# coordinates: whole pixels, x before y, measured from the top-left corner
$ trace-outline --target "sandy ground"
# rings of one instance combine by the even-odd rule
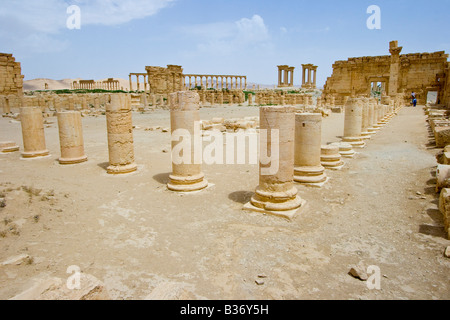
[[[82,118],[88,163],[61,167],[58,163],[59,143],[56,118],[47,118],[46,137],[51,157],[35,160],[21,160],[19,152],[0,156],[0,192],[5,198],[5,207],[0,209],[0,262],[19,254],[26,253],[33,259],[24,265],[0,266],[0,299],[7,299],[25,290],[34,277],[48,275],[68,279],[67,267],[74,265],[103,281],[113,299],[143,299],[162,282],[175,282],[185,286],[199,298],[220,299],[450,299],[450,259],[443,257],[443,251],[450,243],[445,237],[442,218],[438,210],[438,195],[434,192],[437,149],[430,144],[425,116],[421,108],[403,108],[396,117],[368,142],[368,146],[353,159],[347,159],[342,171],[326,171],[331,180],[321,189],[298,186],[300,196],[307,201],[306,207],[291,222],[276,217],[243,211],[242,207],[250,198],[258,184],[258,165],[203,165],[206,177],[213,186],[201,192],[187,195],[168,191],[165,184],[171,169],[170,154],[161,151],[170,148],[170,135],[159,131],[144,131],[145,127],[157,126],[170,127],[169,111],[159,110],[145,114],[133,113],[133,122],[138,127],[134,132],[136,161],[139,166],[138,172],[123,176],[109,176],[105,171],[108,160],[105,116]],[[366,283],[348,275],[350,267],[360,262],[378,267],[381,273],[381,290],[370,290]],[[228,107],[202,108],[201,119],[211,119],[217,116],[232,118],[258,115],[258,107]],[[323,143],[338,141],[343,132],[344,114],[333,114],[323,120]],[[0,118],[0,140],[14,140],[23,150],[20,123]],[[258,285],[254,280],[265,282]]]

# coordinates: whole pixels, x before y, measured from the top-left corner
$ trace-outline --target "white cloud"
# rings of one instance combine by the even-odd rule
[[[251,18],[243,18],[234,22],[223,22],[183,27],[181,31],[188,36],[193,37],[197,44],[197,48],[199,52],[220,55],[228,55],[244,49],[259,49],[272,46],[269,31],[262,17],[256,14]]]
[[[56,35],[66,28],[66,21],[68,17],[67,8],[71,5],[79,5],[81,12],[81,28],[90,25],[104,25],[109,26],[122,24],[137,19],[141,19],[155,14],[160,10],[170,5],[176,0],[52,0],[39,1],[33,0],[2,0],[0,10],[0,52],[6,44],[32,50],[38,52],[43,50],[48,52],[60,50],[63,43],[67,44],[67,40],[58,40]],[[38,44],[40,38],[44,43]],[[27,38],[31,41],[24,42]]]

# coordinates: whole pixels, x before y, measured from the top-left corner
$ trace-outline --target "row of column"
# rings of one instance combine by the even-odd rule
[[[342,142],[326,146],[321,146],[322,114],[308,113],[296,113],[296,108],[291,106],[265,106],[260,108],[260,156],[265,158],[259,165],[259,183],[249,203],[244,206],[245,209],[272,214],[291,219],[305,203],[298,194],[295,182],[307,185],[320,186],[328,180],[324,171],[325,167],[336,168],[342,167],[341,154],[352,157],[352,147],[363,148],[366,140],[395,115],[398,109],[390,98],[385,98],[379,105],[371,98],[349,98],[345,106],[344,134]],[[195,146],[201,138],[201,132],[196,131],[195,123],[199,123],[200,96],[195,91],[183,91],[170,94],[170,115],[172,139],[172,156],[180,151],[180,143],[189,145],[191,151],[189,155],[183,153],[190,161],[172,161],[172,171],[167,186],[169,190],[183,192],[199,191],[206,188],[208,183],[202,170],[201,162],[196,162]],[[109,162],[107,172],[111,174],[120,174],[133,172],[137,170],[134,158],[131,107],[117,95],[112,97],[106,108],[106,115],[108,136]],[[60,164],[70,164],[84,162],[87,158],[84,153],[80,113],[76,111],[58,113],[61,153]],[[46,156],[50,153],[46,150],[42,113],[38,107],[21,108],[21,116],[24,145],[23,157],[28,158]],[[182,140],[174,140],[173,136],[181,131]]]
[[[94,89],[112,90],[110,91],[117,90],[121,90],[120,83],[117,79],[112,81],[101,81],[93,82],[95,81],[83,82],[82,81],[78,82],[74,81],[71,85],[71,89],[75,90],[77,89],[96,90]],[[46,89],[48,89],[48,84],[46,84]]]
[[[222,89],[242,89],[242,90],[247,88],[247,77],[245,76],[209,75],[183,75],[184,82],[184,86],[189,89],[194,88],[200,86],[207,88]]]
[[[147,86],[148,82],[147,80],[148,74],[146,73],[130,73],[129,76],[129,91],[135,91],[133,90],[133,86],[132,77],[134,76],[136,77],[136,81],[137,85],[136,91],[140,91],[140,81],[139,81],[141,76],[143,77],[144,81],[143,80],[144,86],[144,91],[147,92]]]
[[[134,162],[133,133],[131,106],[123,100],[121,96],[116,95],[111,97],[111,101],[106,105],[106,116],[108,137],[109,165],[106,170],[110,174],[121,174],[136,171],[137,166]],[[81,115],[80,111],[65,111],[57,113],[60,143],[61,155],[58,162],[63,165],[70,164],[77,164],[87,161],[87,157],[84,150],[84,144],[82,128]],[[49,152],[46,147],[43,118],[41,109],[38,107],[23,107],[20,114],[21,120],[24,150],[21,157],[29,159],[49,156]]]

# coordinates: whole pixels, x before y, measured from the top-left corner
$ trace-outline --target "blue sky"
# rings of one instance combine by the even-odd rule
[[[58,80],[66,78],[100,79],[110,77],[128,79],[129,72],[145,72],[145,66],[165,66],[169,64],[182,65],[185,73],[247,75],[248,81],[264,84],[276,84],[278,78],[277,65],[295,66],[294,85],[301,85],[301,65],[308,63],[318,64],[317,83],[321,87],[332,72],[332,64],[337,60],[345,60],[350,57],[388,55],[389,40],[398,40],[405,53],[444,51],[450,54],[450,0],[413,1],[409,0],[355,0],[327,1],[280,0],[276,1],[257,0],[41,0],[0,0],[0,52],[12,53],[21,64],[25,80],[37,78],[48,78]],[[65,11],[70,5],[77,5],[81,11],[81,29],[69,30],[65,23],[70,14]],[[370,30],[365,23],[370,16],[366,10],[372,4],[381,8],[381,30]]]

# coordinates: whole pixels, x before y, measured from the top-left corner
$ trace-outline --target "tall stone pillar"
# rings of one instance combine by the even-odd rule
[[[300,113],[295,115],[295,147],[294,170],[294,181],[309,186],[320,186],[328,179],[324,172],[324,168],[321,164],[321,159],[322,115],[318,113]]]
[[[46,147],[45,138],[43,118],[41,109],[37,107],[26,107],[20,109],[20,115],[24,148],[24,152],[22,152],[22,158],[32,158],[41,157],[49,155],[49,152]]]
[[[172,173],[169,177],[169,181],[167,185],[169,190],[183,192],[188,192],[200,190],[207,187],[208,183],[202,171],[202,164],[196,156],[196,148],[200,148],[197,152],[202,152],[201,147],[201,135],[199,107],[200,109],[200,97],[196,92],[188,91],[171,93],[170,117],[171,119],[171,127],[172,139],[179,134],[184,142],[172,141]],[[183,149],[183,155],[182,160],[178,150],[181,143],[185,144],[190,150]]]
[[[391,41],[390,44],[390,48],[389,50],[391,54],[390,74],[389,83],[389,96],[393,96],[397,95],[399,86],[400,61],[399,57],[402,50],[402,47],[398,47],[398,41]]]
[[[297,211],[304,203],[298,194],[298,190],[294,185],[293,177],[294,173],[294,150],[295,128],[295,108],[290,106],[265,106],[260,108],[260,165],[259,184],[250,202],[243,208],[276,215],[289,219],[292,219]],[[270,159],[262,159],[263,156],[267,156],[270,152]],[[278,153],[274,150],[278,145]]]
[[[109,160],[109,165],[106,171],[110,174],[123,174],[133,172],[137,170],[137,166],[134,161],[133,129],[131,107],[122,101],[121,100],[119,95],[111,95],[111,102],[106,104],[106,115],[108,138]]]
[[[361,139],[362,119],[362,104],[355,98],[349,98],[345,106],[344,136],[342,140],[344,142],[350,143],[354,148],[362,148],[366,146],[365,142]]]
[[[75,164],[87,161],[87,157],[84,151],[84,144],[82,128],[81,113],[78,111],[68,111],[64,112],[58,112],[57,115],[58,122],[60,143],[61,155],[59,159],[59,164]]]

